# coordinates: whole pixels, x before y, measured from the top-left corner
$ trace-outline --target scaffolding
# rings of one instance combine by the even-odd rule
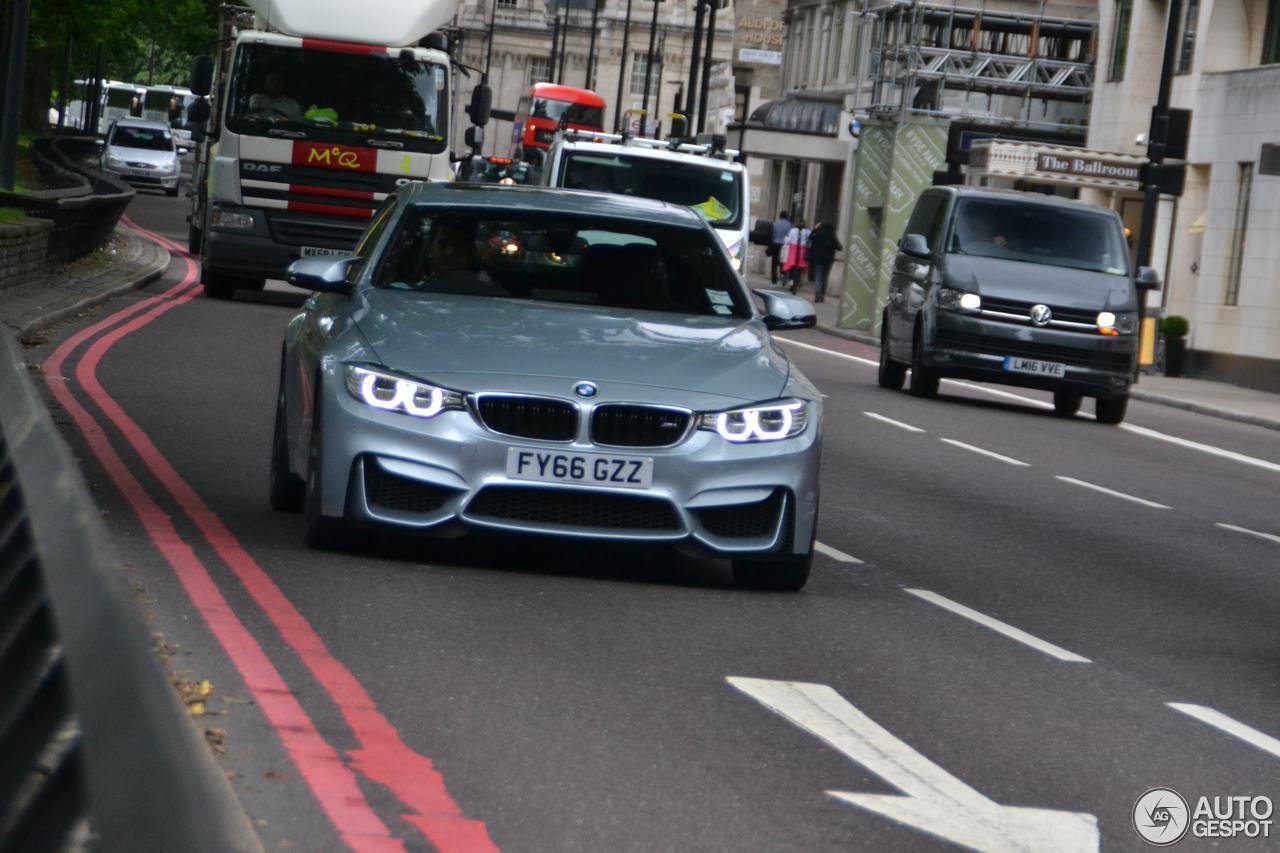
[[[1013,11],[913,2],[884,4],[867,10],[873,21],[869,72],[871,114],[930,115],[942,117],[981,116],[985,121],[1024,127],[1078,128],[1083,135],[1083,119],[1034,121],[1032,103],[1062,102],[1086,105],[1091,97],[1098,25],[1095,21],[1048,16],[1041,0],[1039,14]],[[1015,109],[993,110],[994,98],[1022,99]],[[974,98],[985,99],[985,107],[971,105]],[[964,93],[959,104],[955,94]]]

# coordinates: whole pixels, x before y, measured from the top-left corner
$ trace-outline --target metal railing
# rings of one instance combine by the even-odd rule
[[[108,563],[105,533],[75,463],[29,379],[13,336],[0,332],[0,853],[46,850],[163,851],[256,851],[262,848],[233,793],[154,658],[148,636],[117,567]]]

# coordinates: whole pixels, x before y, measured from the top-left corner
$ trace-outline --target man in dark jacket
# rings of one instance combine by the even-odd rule
[[[781,249],[786,237],[792,227],[787,211],[781,211],[773,225],[771,241],[767,253],[771,260],[771,282],[775,287],[778,283]]]
[[[828,279],[834,260],[835,253],[844,249],[836,236],[832,224],[824,221],[815,228],[810,236],[809,249],[809,262],[814,271],[815,292],[815,303],[824,302]]]

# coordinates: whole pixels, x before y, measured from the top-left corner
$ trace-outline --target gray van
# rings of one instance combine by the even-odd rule
[[[1052,390],[1057,414],[1074,416],[1085,396],[1096,398],[1096,416],[1101,423],[1115,424],[1124,419],[1138,346],[1137,311],[1140,291],[1159,287],[1159,275],[1147,266],[1132,275],[1122,223],[1116,211],[1037,193],[955,186],[928,188],[918,200],[899,244],[882,324],[879,385],[899,390],[911,369],[910,392],[917,397],[934,397],[943,376]]]

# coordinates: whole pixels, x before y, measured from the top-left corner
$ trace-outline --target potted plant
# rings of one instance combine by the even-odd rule
[[[1165,375],[1172,377],[1182,376],[1185,362],[1186,346],[1186,336],[1189,328],[1189,324],[1186,318],[1178,315],[1170,315],[1162,319],[1160,323],[1160,331],[1165,341]]]

